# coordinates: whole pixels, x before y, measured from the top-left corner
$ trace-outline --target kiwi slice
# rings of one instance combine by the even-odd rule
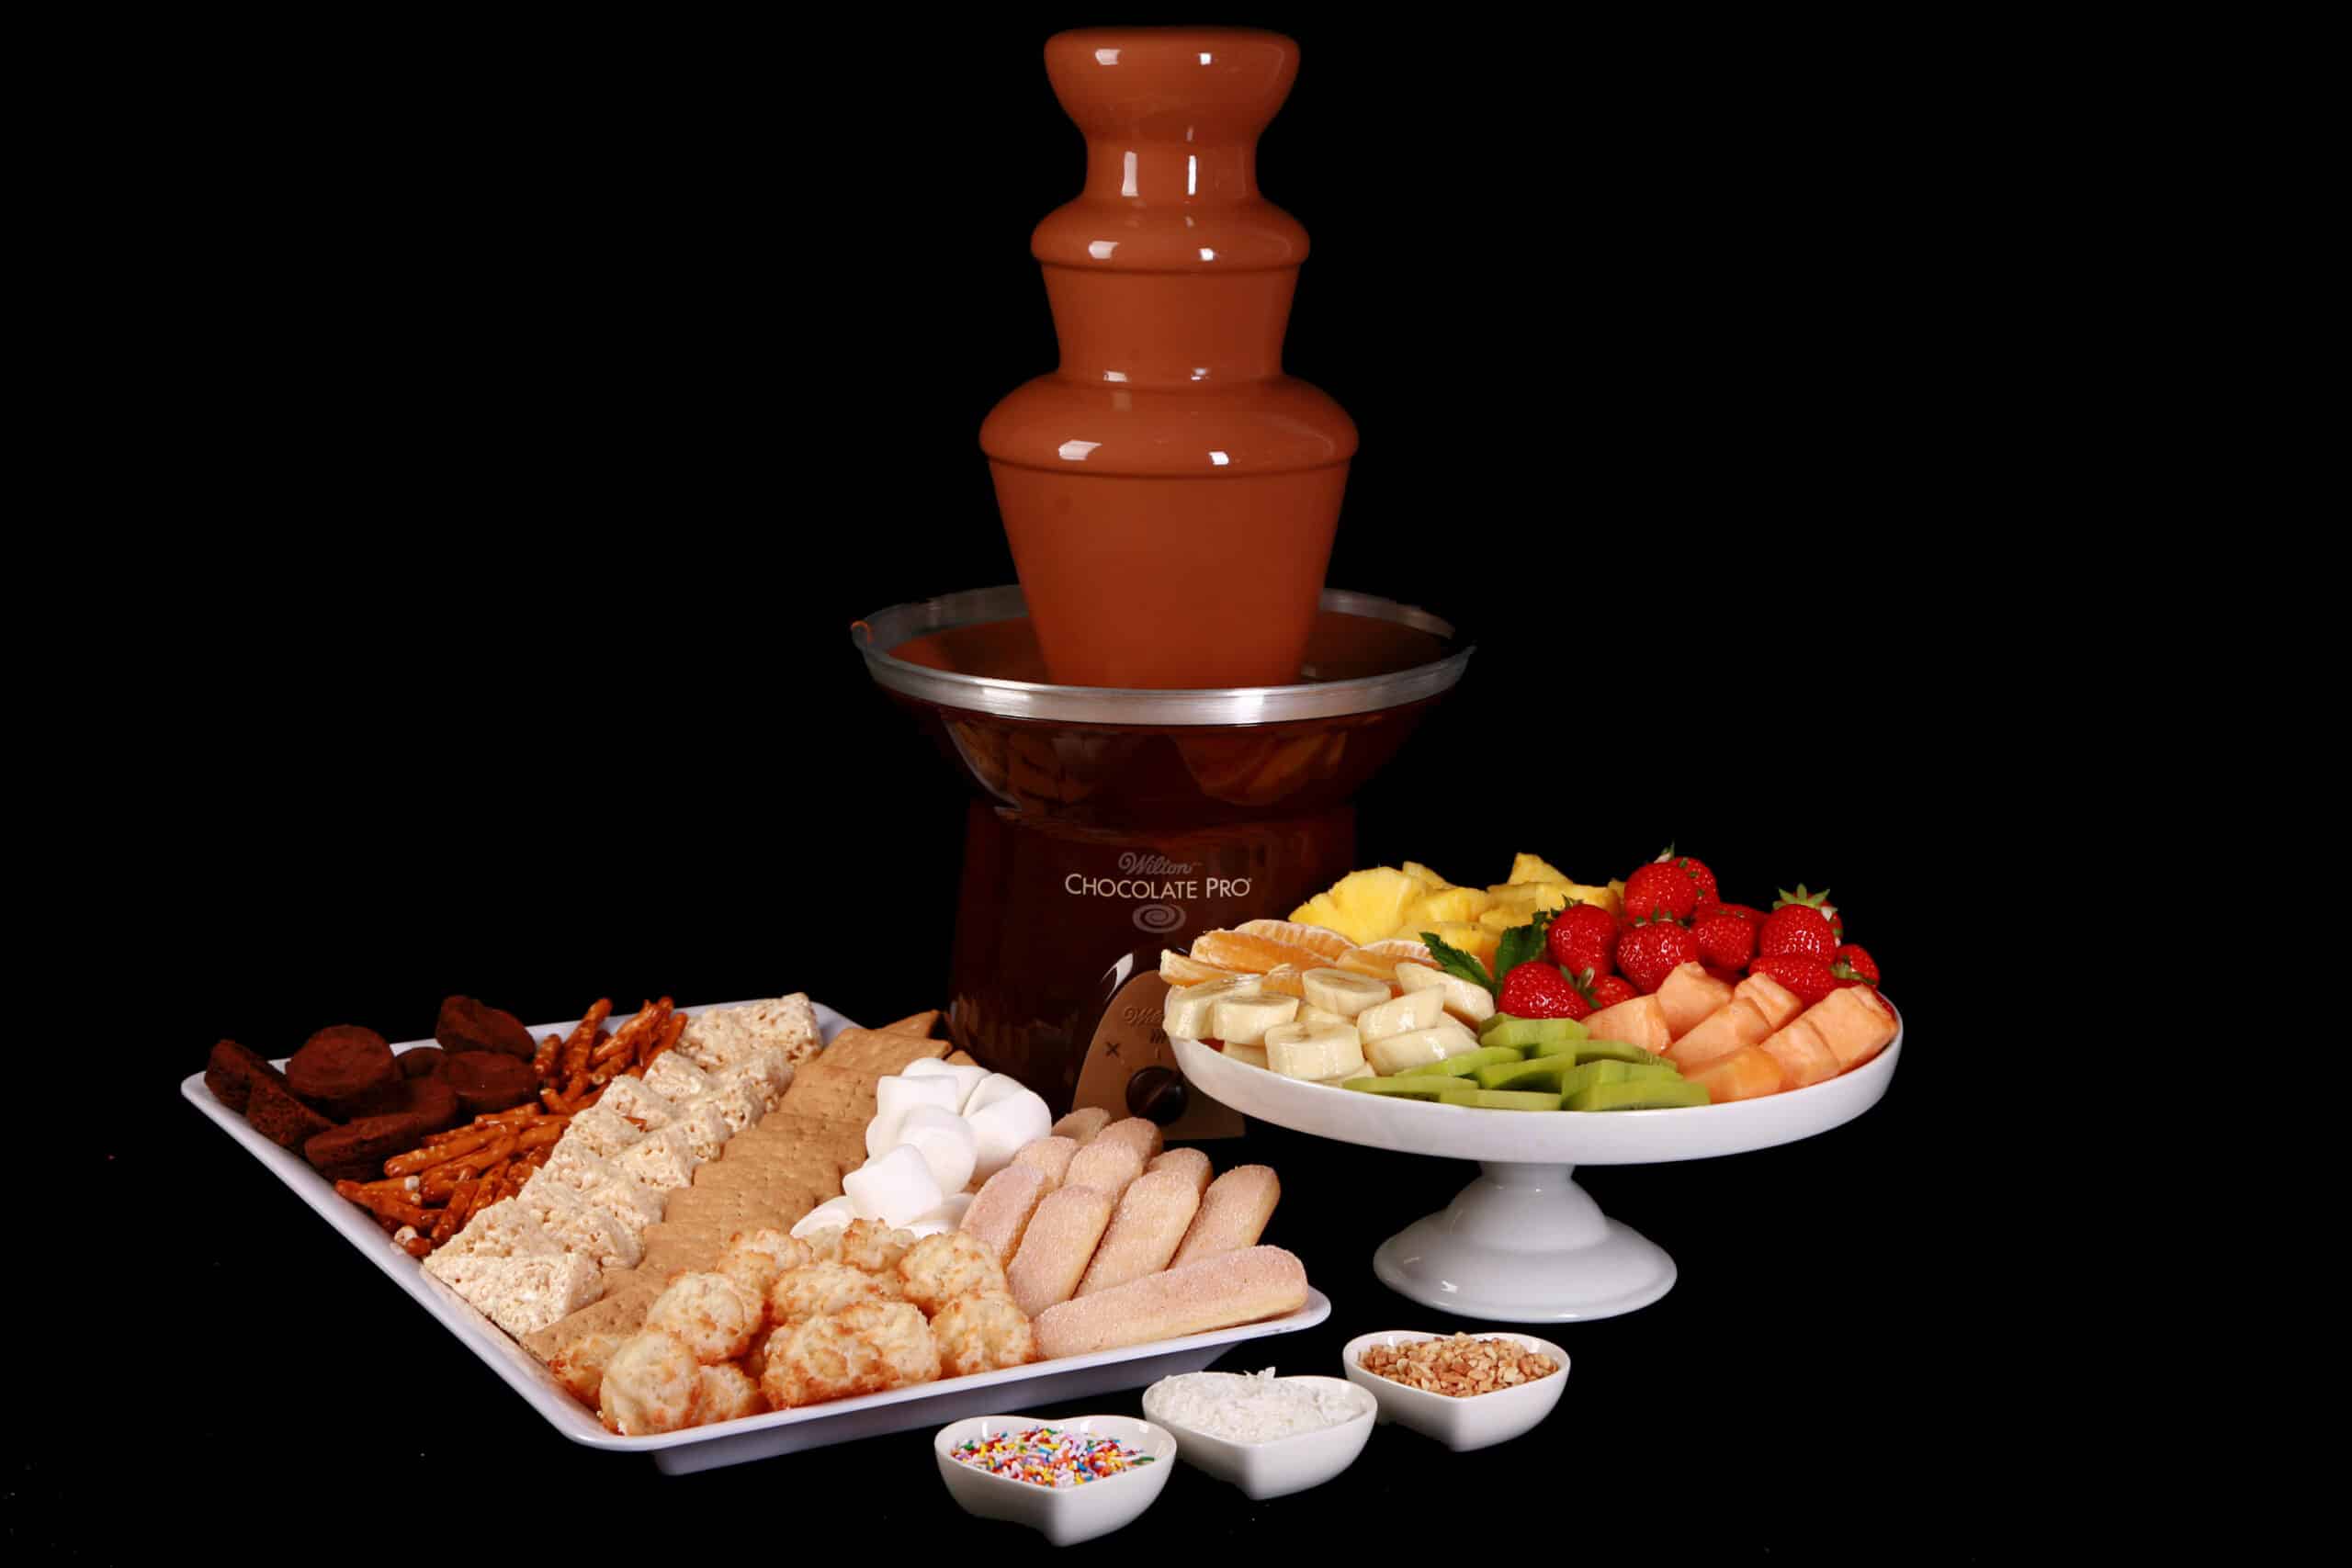
[[[1566,1019],[1523,1019],[1496,1013],[1482,1024],[1479,1037],[1482,1046],[1516,1048],[1523,1054],[1553,1055],[1564,1043],[1584,1040],[1589,1032],[1581,1022]]]
[[[1461,1078],[1442,1075],[1430,1075],[1418,1077],[1374,1077],[1347,1079],[1338,1087],[1361,1092],[1400,1097],[1435,1099],[1442,1093],[1463,1087]]]
[[[1594,1084],[1566,1097],[1564,1102],[1568,1111],[1591,1111],[1684,1108],[1710,1104],[1708,1089],[1702,1085],[1679,1079],[1648,1078]]]
[[[1481,1089],[1462,1088],[1447,1091],[1439,1097],[1442,1103],[1495,1110],[1544,1111],[1561,1110],[1561,1097],[1556,1093],[1504,1091]]]
[[[1559,1093],[1563,1077],[1577,1069],[1577,1064],[1570,1055],[1560,1054],[1481,1066],[1474,1075],[1480,1088],[1497,1090],[1522,1089],[1542,1092]]]
[[[1478,1049],[1436,1062],[1419,1064],[1404,1070],[1398,1077],[1442,1076],[1457,1077],[1470,1077],[1481,1069],[1498,1064],[1516,1064],[1522,1061],[1521,1054],[1518,1050],[1505,1047]]]
[[[1601,1059],[1610,1059],[1629,1063],[1656,1064],[1664,1062],[1665,1058],[1629,1043],[1602,1040],[1584,1040],[1576,1044],[1576,1056],[1580,1063]]]

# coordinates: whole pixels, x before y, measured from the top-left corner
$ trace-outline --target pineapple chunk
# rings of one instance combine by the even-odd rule
[[[1380,867],[1352,873],[1293,912],[1289,919],[1338,931],[1358,945],[1381,939],[1396,931],[1410,906],[1428,891],[1419,882],[1396,868]]]
[[[1590,904],[1608,909],[1611,914],[1623,917],[1623,883],[1612,883],[1604,886],[1596,886],[1570,884],[1568,889],[1571,899],[1577,902]]]
[[[1572,898],[1570,885],[1561,882],[1498,884],[1487,889],[1498,907],[1509,908],[1531,915],[1538,909],[1563,909]]]
[[[1390,934],[1398,939],[1419,939],[1425,931],[1433,934],[1453,947],[1474,954],[1491,966],[1499,946],[1500,932],[1479,924],[1459,921],[1443,921],[1400,929]]]
[[[1539,882],[1569,885],[1573,880],[1540,858],[1522,852],[1516,856],[1508,882],[1511,884],[1520,884]]]
[[[1430,868],[1418,863],[1406,861],[1401,868],[1406,874],[1421,883],[1430,892],[1443,892],[1453,886]]]
[[[1407,912],[1406,922],[1450,921],[1462,922],[1474,921],[1495,904],[1492,896],[1476,889],[1450,888],[1420,897]]]
[[[1499,906],[1487,910],[1478,917],[1478,923],[1484,928],[1498,933],[1514,927],[1532,923],[1533,911],[1517,909],[1508,907]]]

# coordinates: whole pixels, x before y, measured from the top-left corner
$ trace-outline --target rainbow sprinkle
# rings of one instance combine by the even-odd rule
[[[953,1459],[1001,1477],[1054,1488],[1075,1486],[1155,1462],[1154,1456],[1131,1449],[1114,1439],[1039,1426],[1023,1432],[969,1440],[951,1450]]]

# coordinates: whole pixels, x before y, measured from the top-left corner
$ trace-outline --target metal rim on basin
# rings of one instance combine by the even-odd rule
[[[1328,718],[1398,707],[1441,694],[1458,682],[1476,647],[1464,645],[1440,660],[1372,677],[1276,686],[1169,690],[1053,685],[942,671],[897,658],[890,651],[917,637],[972,626],[1026,617],[1025,600],[1017,585],[1005,585],[885,608],[852,625],[851,635],[876,682],[890,691],[950,708],[1058,723],[1094,723],[1133,726],[1240,726]],[[1456,633],[1453,625],[1417,607],[1368,594],[1326,589],[1320,607],[1328,612],[1393,622],[1450,640]]]

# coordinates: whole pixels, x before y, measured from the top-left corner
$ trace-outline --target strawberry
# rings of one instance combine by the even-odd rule
[[[1592,1004],[1563,971],[1549,963],[1532,960],[1514,966],[1506,977],[1498,1000],[1498,1010],[1512,1017],[1583,1019],[1594,1010]]]
[[[1693,857],[1677,856],[1670,863],[1684,870],[1698,886],[1698,896],[1694,905],[1694,914],[1713,912],[1721,904],[1715,875],[1710,868]]]
[[[1591,999],[1597,1011],[1634,998],[1640,995],[1632,983],[1621,976],[1612,974],[1600,977],[1591,986]]]
[[[1616,954],[1617,967],[1641,994],[1654,994],[1675,967],[1702,957],[1698,943],[1690,930],[1662,917],[1640,922],[1627,930],[1621,938]]]
[[[1833,961],[1833,970],[1841,980],[1868,985],[1875,988],[1880,983],[1881,974],[1878,964],[1864,949],[1856,944],[1843,943],[1836,949]]]
[[[1760,955],[1753,964],[1753,972],[1764,974],[1796,995],[1803,1005],[1809,1008],[1840,987],[1829,964],[1817,959],[1793,954]]]
[[[1691,931],[1700,950],[1701,961],[1712,970],[1739,971],[1745,967],[1757,951],[1758,926],[1726,908],[1719,908],[1715,913],[1698,919]]]
[[[1624,912],[1629,920],[1644,920],[1661,911],[1677,920],[1692,917],[1702,885],[1689,868],[1699,863],[1684,858],[1677,860],[1670,846],[1666,854],[1632,873],[1622,894]],[[1712,872],[1707,872],[1704,888],[1711,894],[1714,891]]]
[[[1573,902],[1554,918],[1545,935],[1550,957],[1571,976],[1589,970],[1595,975],[1607,975],[1613,970],[1613,954],[1620,932],[1616,919],[1607,908]]]
[[[1766,913],[1746,905],[1724,902],[1717,906],[1716,912],[1734,914],[1747,920],[1753,925],[1760,926],[1767,918]]]
[[[1814,896],[1801,885],[1795,895],[1782,891],[1758,933],[1758,953],[1764,957],[1797,956],[1819,961],[1826,965],[1834,956],[1838,946],[1838,936],[1822,907],[1827,893]]]

